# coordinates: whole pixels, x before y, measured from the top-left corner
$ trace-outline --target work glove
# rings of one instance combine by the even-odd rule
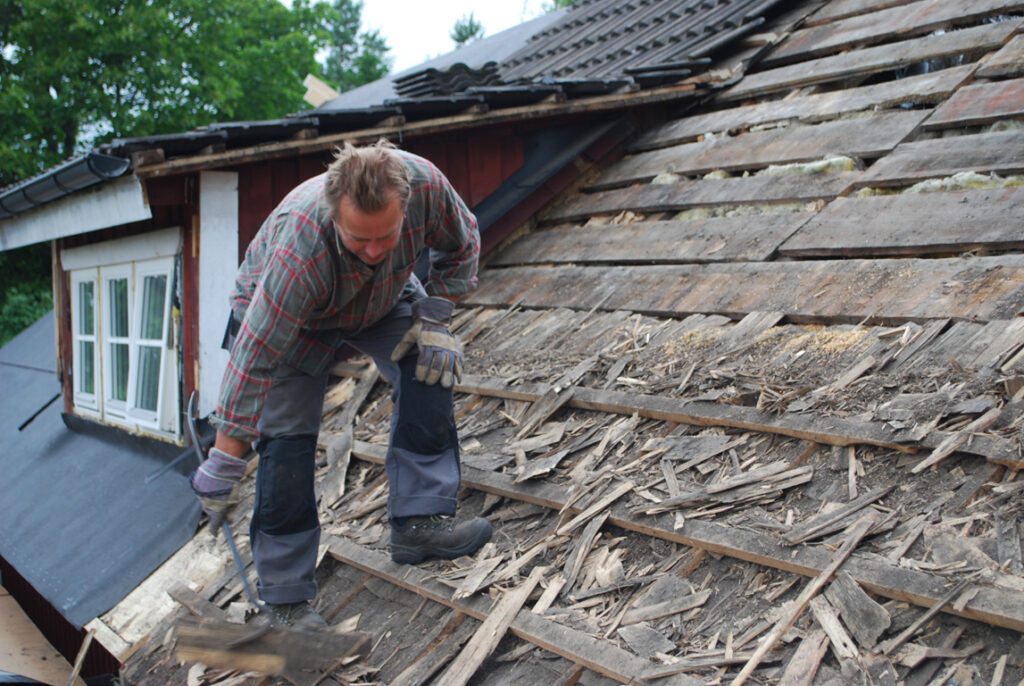
[[[462,352],[460,343],[448,329],[454,305],[451,301],[437,297],[428,297],[413,303],[413,324],[391,354],[391,359],[396,362],[403,358],[414,346],[418,346],[419,352],[415,375],[416,379],[428,385],[440,384],[446,388],[451,388],[455,382],[461,379],[462,369]]]
[[[216,535],[229,511],[239,500],[238,485],[245,473],[247,463],[244,459],[235,457],[216,448],[211,448],[207,458],[190,476],[190,483],[202,506],[203,511],[210,517],[209,528]]]

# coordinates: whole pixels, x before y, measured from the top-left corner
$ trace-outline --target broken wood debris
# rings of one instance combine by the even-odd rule
[[[840,570],[833,581],[825,590],[825,596],[839,612],[840,617],[861,648],[869,650],[874,647],[878,639],[890,626],[891,618],[883,606],[875,602],[846,571]]]
[[[973,421],[969,425],[949,436],[926,458],[912,468],[911,472],[916,474],[936,464],[966,444],[973,436],[977,432],[983,431],[994,423],[999,417],[1002,411],[998,408],[992,408]]]
[[[738,476],[688,491],[662,501],[656,505],[635,509],[634,513],[654,514],[673,510],[685,506],[713,503],[737,503],[775,497],[785,489],[808,482],[813,476],[814,468],[807,466],[790,469],[785,461],[759,468]]]
[[[784,536],[784,540],[792,546],[820,535],[824,529],[853,515],[888,494],[894,488],[890,486],[875,490],[860,497],[853,501],[834,510],[822,513],[806,521]]]
[[[825,585],[850,555],[875,522],[875,515],[869,513],[855,523],[849,532],[845,542],[834,554],[828,566],[808,584],[798,597],[792,602],[791,609],[779,620],[731,683],[731,686],[741,686],[758,666],[765,655],[794,623],[810,601]]]
[[[219,622],[184,619],[176,627],[176,650],[181,660],[221,667],[256,671],[264,674],[281,675],[299,686],[309,684],[320,672],[333,666],[337,660],[350,657],[356,659],[369,653],[369,635],[359,632],[343,633],[332,631],[269,631],[253,638],[254,627]]]
[[[465,646],[462,651],[440,678],[440,683],[464,686],[487,657],[495,648],[537,584],[546,571],[546,567],[535,567],[527,579],[517,587],[505,593],[497,605]]]
[[[523,609],[515,617],[510,626],[511,632],[523,639],[605,676],[627,683],[641,678],[642,673],[648,669],[649,662],[604,641],[562,625]],[[447,588],[422,569],[393,564],[385,554],[370,550],[341,539],[333,539],[330,543],[330,554],[338,560],[387,580],[396,585],[409,590],[480,620],[486,620],[490,613],[488,600],[479,596],[456,601],[451,598]],[[674,682],[680,686],[696,686],[699,682],[687,679]]]
[[[891,653],[911,637],[928,621],[947,605],[955,600],[967,587],[973,580],[965,579],[958,582],[951,591],[937,602],[909,626],[899,635],[880,644],[879,651],[886,656]]]
[[[815,546],[802,546],[792,550],[776,539],[722,524],[688,519],[684,528],[678,530],[653,518],[637,518],[613,510],[604,521],[628,530],[783,570],[813,576],[825,568],[829,559],[824,550]],[[944,595],[943,581],[934,574],[899,568],[881,558],[852,559],[847,569],[856,581],[871,592],[929,607]],[[982,588],[961,610],[948,605],[949,613],[1024,632],[1024,594],[1007,589]],[[466,468],[462,472],[463,485],[557,510],[567,508],[567,496],[564,488],[542,483],[534,484],[527,490],[513,483],[509,476]],[[383,464],[384,447],[357,441],[353,453],[356,457]]]

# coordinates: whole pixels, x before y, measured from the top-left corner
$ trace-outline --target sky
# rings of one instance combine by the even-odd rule
[[[456,21],[472,12],[475,19],[483,25],[485,36],[490,36],[542,14],[543,0],[493,0],[481,2],[472,2],[468,0],[363,0],[362,30],[379,29],[386,41],[394,62],[392,73],[399,73],[422,62],[454,50],[455,46],[449,35]]]

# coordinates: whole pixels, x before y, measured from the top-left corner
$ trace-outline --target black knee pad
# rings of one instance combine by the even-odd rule
[[[257,447],[260,456],[256,484],[256,500],[251,528],[273,535],[291,534],[316,528],[319,524],[314,487],[316,436],[287,436],[262,440]]]

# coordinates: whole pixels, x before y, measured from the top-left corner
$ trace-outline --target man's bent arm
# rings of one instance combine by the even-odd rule
[[[231,436],[219,430],[217,430],[214,447],[232,456],[242,458],[250,451],[250,444],[237,438]]]

